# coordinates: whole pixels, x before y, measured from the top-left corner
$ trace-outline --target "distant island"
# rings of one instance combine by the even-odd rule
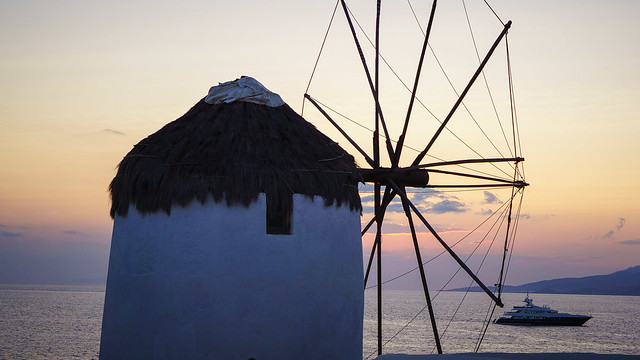
[[[623,295],[640,296],[640,265],[606,275],[599,275],[576,278],[563,278],[539,281],[516,286],[508,285],[503,286],[503,292],[512,293],[525,293],[572,294],[607,295]],[[468,291],[479,292],[484,291],[478,287],[473,287]],[[450,291],[466,291],[467,288],[450,289]]]

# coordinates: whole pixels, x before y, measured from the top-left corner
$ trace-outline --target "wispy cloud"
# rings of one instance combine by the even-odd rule
[[[374,195],[366,195],[368,196],[363,196],[361,197],[361,201],[362,203],[374,201]]]
[[[387,207],[387,211],[391,213],[404,213],[404,209],[402,203],[398,201],[391,204]]]
[[[78,235],[82,234],[81,232],[74,230],[68,230],[64,231],[65,234],[74,235]]]
[[[407,195],[410,200],[421,212],[432,213],[461,212],[460,203],[456,197],[434,189],[428,189],[415,192],[408,192]],[[389,204],[386,210],[387,213],[404,213],[404,209],[400,197],[396,196],[391,204]],[[374,194],[368,194],[361,197],[363,208],[363,212],[368,213],[374,210],[373,204],[374,198]],[[368,192],[368,187],[360,185],[360,192]],[[435,202],[429,200],[441,200]]]
[[[467,211],[465,204],[458,199],[458,198],[439,191],[429,191],[429,192],[413,194],[412,201],[421,212],[441,214],[448,213],[458,213]],[[431,200],[437,200],[435,201],[429,201]]]
[[[487,204],[501,204],[502,202],[496,195],[488,191],[484,191],[484,198],[485,196],[484,203]]]
[[[440,191],[432,189],[428,189],[417,192],[408,192],[407,195],[412,203],[416,206],[421,213],[434,213],[438,214],[466,212],[468,210],[465,204],[456,197]],[[386,213],[405,213],[399,196],[396,196],[391,204],[387,206]],[[363,213],[373,212],[373,205],[374,196],[368,194],[360,198],[363,204]],[[490,194],[489,198],[493,201],[499,201],[495,195]],[[365,186],[360,186],[360,192],[365,191]]]
[[[121,135],[127,135],[123,132],[111,129],[105,129],[101,131],[103,132],[102,133],[110,134]]]
[[[414,201],[424,201],[428,199],[434,199],[432,198],[440,199],[444,199],[451,198],[451,196],[444,193],[438,190],[432,189],[428,189],[423,191],[417,192],[409,193],[409,197]]]
[[[626,219],[622,217],[618,219],[618,224],[616,225],[614,229],[609,230],[603,237],[603,239],[614,239],[617,232],[621,231],[624,226],[626,222]]]
[[[636,239],[632,240],[626,240],[618,242],[621,244],[628,245],[640,245],[640,239]]]
[[[0,236],[9,238],[22,237],[23,235],[23,234],[18,232],[0,231]],[[4,226],[2,227],[7,227],[5,226]]]
[[[458,201],[452,200],[444,200],[434,204],[426,211],[429,212],[438,214],[451,213],[455,213],[464,212],[467,210],[464,203]]]

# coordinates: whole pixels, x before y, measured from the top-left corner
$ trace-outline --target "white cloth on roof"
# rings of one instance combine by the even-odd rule
[[[222,83],[216,86],[211,87],[204,101],[210,104],[230,103],[236,101],[242,101],[266,105],[273,107],[281,106],[285,104],[281,97],[277,94],[270,91],[259,82],[251,77],[242,77],[235,80]]]

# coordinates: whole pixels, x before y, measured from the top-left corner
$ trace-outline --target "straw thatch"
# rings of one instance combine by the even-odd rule
[[[292,193],[323,196],[326,206],[348,204],[352,210],[361,208],[357,187],[358,176],[353,157],[287,106],[272,107],[239,101],[227,104],[209,104],[201,100],[184,115],[141,141],[124,157],[109,188],[112,202],[111,216],[126,216],[130,205],[134,205],[140,213],[152,213],[162,210],[169,214],[173,205],[185,206],[195,200],[205,203],[209,199],[229,205],[247,206],[258,198],[259,192],[288,198]]]

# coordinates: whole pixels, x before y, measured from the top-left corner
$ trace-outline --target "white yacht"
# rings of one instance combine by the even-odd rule
[[[592,317],[585,315],[574,315],[566,313],[561,313],[546,306],[540,306],[534,305],[532,299],[527,295],[524,300],[525,306],[514,306],[511,311],[504,313],[502,317],[494,320],[494,323],[498,324],[521,325],[535,325],[558,326],[581,326]]]

